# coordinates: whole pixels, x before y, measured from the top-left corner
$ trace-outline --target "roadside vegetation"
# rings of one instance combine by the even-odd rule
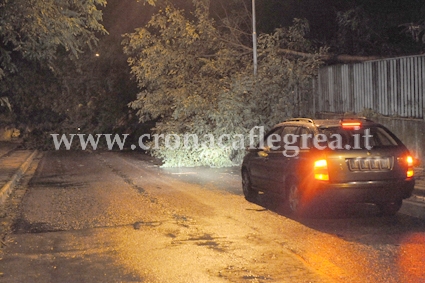
[[[224,146],[207,147],[183,146],[169,150],[163,144],[149,153],[164,160],[164,166],[230,166],[241,162],[243,151],[232,147],[255,126],[270,126],[289,117],[309,115],[307,103],[312,95],[312,80],[322,64],[348,63],[391,56],[423,53],[425,5],[414,1],[355,1],[308,0],[298,1],[267,0],[257,2],[258,56],[258,73],[253,75],[253,66],[251,0],[145,0],[132,3],[150,11],[151,18],[138,21],[130,33],[109,35],[105,27],[108,19],[103,19],[102,12],[107,10],[106,0],[70,1],[14,0],[0,4],[2,15],[0,28],[0,124],[19,128],[27,147],[47,149],[54,147],[50,134],[84,133],[89,134],[130,134],[137,143],[137,136],[151,130],[152,134],[174,134],[182,138],[186,134],[198,135],[198,144],[209,144],[211,135],[217,140],[219,136],[228,135],[222,142]],[[122,0],[109,0],[108,5],[118,10]],[[121,21],[128,21],[124,15]]]
[[[229,135],[223,141],[223,146],[211,146],[199,147],[180,144],[179,148],[167,148],[163,143],[160,148],[152,150],[154,155],[163,159],[166,166],[227,166],[240,163],[244,150],[233,150],[234,137],[247,134],[252,127],[260,125],[272,125],[285,118],[297,115],[306,97],[311,94],[311,81],[321,63],[320,56],[324,51],[313,47],[305,37],[309,30],[308,21],[295,19],[292,27],[277,29],[272,34],[261,34],[258,39],[258,55],[259,67],[257,76],[253,76],[251,39],[249,33],[244,32],[244,25],[250,22],[249,13],[238,13],[234,10],[234,16],[218,19],[210,18],[209,1],[194,1],[195,10],[190,15],[170,4],[153,16],[146,27],[138,29],[132,34],[127,34],[124,41],[124,51],[128,55],[132,73],[137,79],[140,92],[137,99],[130,104],[131,108],[136,109],[142,123],[151,120],[158,120],[153,131],[157,134],[176,134],[183,140],[183,134],[195,134],[199,139],[199,143],[210,144],[210,133],[216,141],[221,135]],[[312,54],[305,57],[292,55],[284,56],[279,52],[282,48]]]
[[[131,121],[137,122],[129,113],[127,103],[136,98],[136,84],[129,79],[129,70],[119,42],[111,42],[108,33],[102,24],[102,10],[106,4],[106,0],[68,1],[17,0],[0,3],[2,14],[0,22],[0,93],[0,126],[15,127],[20,130],[25,146],[31,148],[52,149],[53,145],[50,133],[77,133],[78,131],[88,133],[100,133],[126,130]]]

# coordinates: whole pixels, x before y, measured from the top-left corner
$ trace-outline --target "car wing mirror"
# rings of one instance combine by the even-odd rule
[[[270,147],[266,146],[264,147],[262,147],[258,152],[258,156],[263,157],[267,157],[270,151]]]
[[[260,150],[264,152],[269,153],[270,151],[270,147],[269,146],[265,146],[260,149]]]
[[[258,151],[257,155],[258,153],[258,156],[263,157],[268,157],[268,152],[264,151]]]

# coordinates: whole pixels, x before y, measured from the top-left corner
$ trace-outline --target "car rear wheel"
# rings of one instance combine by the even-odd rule
[[[377,204],[379,209],[380,209],[381,215],[386,216],[392,216],[396,214],[398,212],[402,205],[402,200],[396,200],[398,201],[387,203],[383,203]]]
[[[245,168],[242,172],[242,186],[244,195],[247,200],[255,200],[258,194],[258,192],[252,189],[252,183],[251,183],[248,171]]]
[[[302,194],[299,187],[297,182],[292,180],[287,188],[287,200],[286,198],[287,207],[290,213],[294,215],[299,215],[301,211],[302,206],[301,202],[302,198]]]

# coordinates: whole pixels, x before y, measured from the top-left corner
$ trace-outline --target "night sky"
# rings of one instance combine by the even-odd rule
[[[275,28],[292,25],[294,18],[306,18],[310,24],[310,38],[322,45],[328,45],[335,37],[338,30],[337,26],[336,17],[338,11],[346,11],[360,6],[380,27],[371,27],[386,41],[397,44],[404,41],[410,41],[407,35],[402,33],[403,28],[399,26],[404,23],[415,22],[425,18],[425,5],[424,0],[303,0],[256,0],[257,20],[257,33],[272,33]],[[135,28],[140,27],[147,23],[156,8],[137,0],[108,0],[107,6],[104,10],[104,25],[112,37],[111,39],[121,41],[121,34],[133,32]],[[215,0],[211,3],[212,15],[224,15],[224,9],[228,9],[228,0]],[[173,0],[174,4],[180,7],[190,7],[191,0]],[[244,0],[247,8],[250,12],[252,0]]]
[[[107,29],[111,36],[118,37],[125,33],[133,32],[135,28],[140,27],[147,23],[154,10],[154,8],[149,5],[145,5],[141,2],[137,2],[136,0],[108,0],[108,3],[106,7],[103,11],[104,13],[103,17],[104,21],[103,23],[106,29]]]

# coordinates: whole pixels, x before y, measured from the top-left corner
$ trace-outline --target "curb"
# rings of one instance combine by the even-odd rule
[[[403,200],[403,204],[399,212],[403,214],[425,220],[425,203],[423,203],[406,199],[407,200]]]
[[[416,181],[414,190],[412,195],[410,198],[403,200],[403,204],[399,212],[403,214],[425,220],[425,184],[424,167],[415,167],[415,171]]]
[[[16,149],[17,145],[16,147],[10,148],[9,150],[2,153],[0,153],[0,158],[2,158],[2,157],[7,155]]]
[[[38,153],[36,149],[21,165],[19,168],[12,177],[0,190],[0,206],[4,203],[16,184],[28,169],[34,158]]]

